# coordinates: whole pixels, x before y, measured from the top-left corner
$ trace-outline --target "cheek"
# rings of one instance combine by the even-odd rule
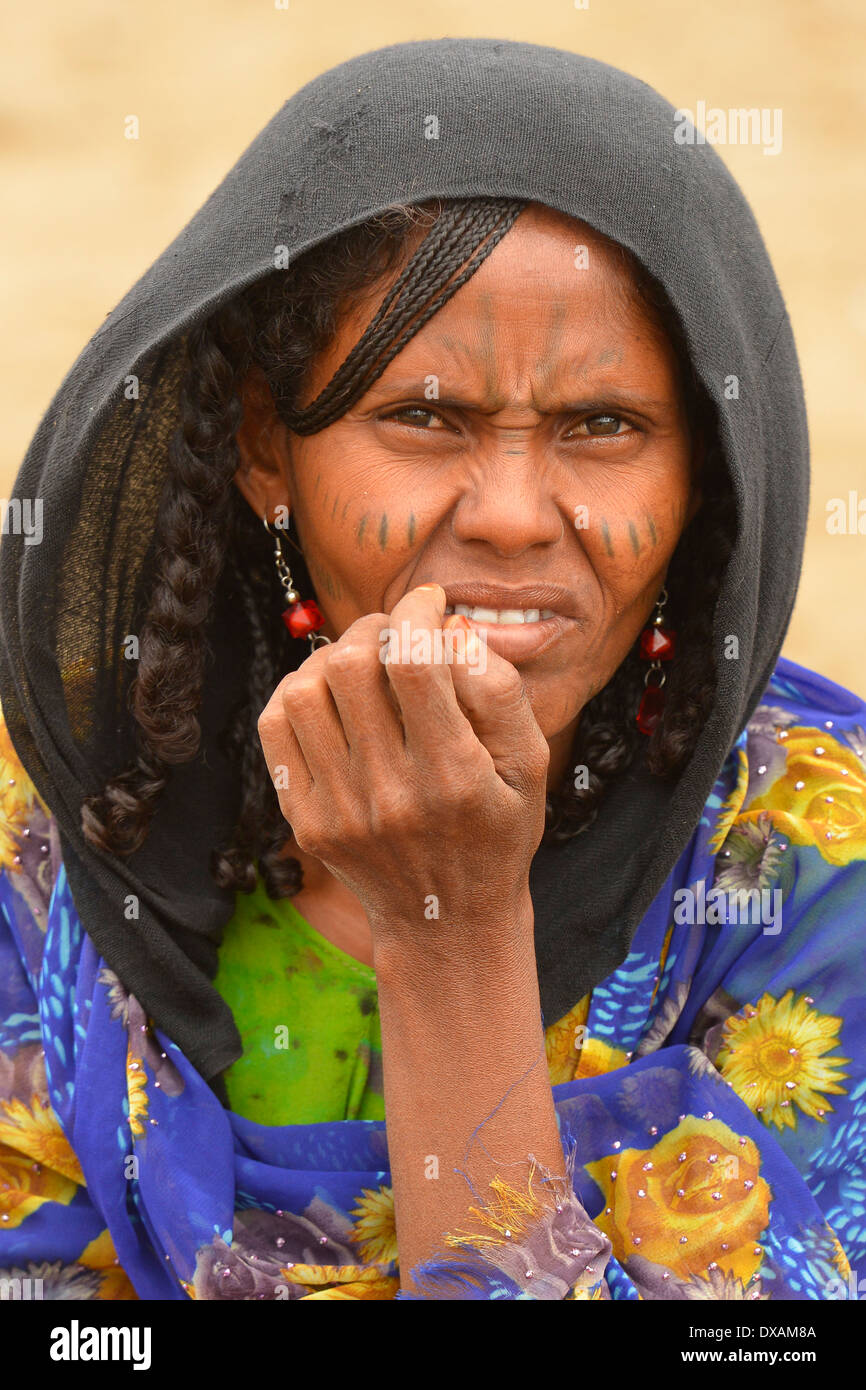
[[[426,500],[394,476],[394,471],[364,451],[342,448],[336,438],[326,448],[304,449],[301,465],[296,467],[292,483],[294,515],[310,575],[321,597],[327,601],[332,618],[352,621],[356,616],[382,607],[383,596],[415,552],[422,529],[419,513]]]
[[[585,552],[599,581],[616,595],[626,598],[630,592],[640,591],[668,562],[685,524],[690,498],[690,484],[687,460],[666,461],[664,468],[656,466],[598,470],[584,482],[583,493],[585,501],[575,507],[575,524]]]

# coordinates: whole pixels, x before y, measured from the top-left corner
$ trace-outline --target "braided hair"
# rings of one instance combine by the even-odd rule
[[[138,751],[134,762],[82,804],[82,830],[91,844],[122,857],[142,845],[173,766],[198,756],[208,617],[219,577],[227,569],[239,595],[253,645],[246,694],[223,734],[224,747],[238,771],[241,803],[231,842],[213,851],[211,873],[220,887],[251,893],[259,876],[272,899],[291,896],[302,888],[302,866],[285,852],[290,835],[260,746],[256,722],[282,676],[302,660],[274,602],[272,568],[262,546],[261,525],[233,482],[241,462],[236,437],[242,418],[241,386],[252,365],[263,370],[281,418],[299,435],[323,429],[359,399],[418,328],[473,274],[526,205],[516,200],[477,198],[396,206],[308,250],[286,271],[275,271],[230,300],[186,336],[179,425],[169,443],[167,475],[156,520],[156,568],[141,627],[138,668],[129,693]],[[663,289],[628,251],[618,249],[651,315],[671,341],[679,363],[691,426],[704,442],[703,504],[680,538],[667,575],[670,619],[680,634],[677,659],[669,668],[663,717],[649,740],[640,735],[634,719],[645,672],[633,649],[603,689],[581,710],[572,761],[588,770],[579,787],[570,771],[561,787],[548,794],[544,838],[561,842],[591,826],[608,786],[630,768],[643,742],[650,773],[671,780],[685,767],[710,710],[715,690],[713,623],[716,600],[733,542],[734,502],[716,442],[716,417],[690,362],[681,325]],[[301,407],[310,366],[333,339],[346,305],[398,269],[420,230],[425,233],[357,345],[315,400]],[[299,552],[292,562],[296,588],[314,592],[305,561],[289,529],[288,538]]]

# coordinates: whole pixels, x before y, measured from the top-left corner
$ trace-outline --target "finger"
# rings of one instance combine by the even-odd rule
[[[349,754],[346,737],[324,673],[325,662],[307,663],[283,679],[275,694],[280,699],[283,716],[293,731],[314,784],[324,783],[337,779],[345,768]]]
[[[299,743],[290,724],[285,719],[279,701],[274,696],[259,717],[257,728],[264,757],[273,784],[277,792],[281,810],[286,819],[291,822],[291,810],[296,807],[301,799],[309,795],[312,785],[312,778]]]
[[[445,638],[441,627],[446,601],[445,592],[438,584],[416,588],[402,598],[389,616],[393,634],[390,654],[385,669],[400,710],[407,750],[412,759],[441,771],[453,760],[454,753],[465,746],[471,728],[458,706],[445,651]]]
[[[536,789],[539,777],[545,774],[549,758],[549,748],[535,718],[522,677],[514,665],[493,651],[462,617],[451,615],[446,621],[446,632],[452,644],[451,676],[456,697],[477,738],[489,752],[499,776],[510,786],[527,793]]]
[[[356,766],[362,780],[390,772],[405,759],[404,731],[397,704],[393,696],[383,660],[390,628],[388,616],[379,612],[357,620],[337,642],[327,649],[328,658],[323,668],[348,746],[350,762]]]

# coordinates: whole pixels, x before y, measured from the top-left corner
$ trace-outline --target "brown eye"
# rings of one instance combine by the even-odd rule
[[[615,437],[629,433],[628,422],[618,415],[605,412],[600,412],[577,420],[570,427],[565,438],[606,437]]]
[[[619,427],[622,422],[621,418],[613,415],[602,414],[590,418],[584,422],[589,433],[595,435],[614,435],[618,433]]]
[[[441,417],[431,410],[416,406],[402,408],[383,418],[393,420],[399,423],[407,424],[417,428],[428,429],[435,421],[442,425]]]

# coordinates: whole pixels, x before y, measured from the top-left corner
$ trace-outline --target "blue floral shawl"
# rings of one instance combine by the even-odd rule
[[[415,1280],[426,1297],[622,1299],[856,1299],[856,1270],[866,1259],[866,957],[858,934],[866,916],[866,706],[850,693],[783,658],[747,728],[733,746],[690,842],[644,918],[622,965],[545,1033],[570,1195],[553,1208],[530,1182],[525,1192],[496,1183],[476,1213],[487,1235],[455,1232]],[[84,934],[68,887],[55,827],[0,726],[3,810],[0,849],[0,1277],[38,1280],[43,1298],[150,1299],[393,1298],[399,1282],[385,1125],[371,1120],[265,1127],[228,1112],[171,1039],[154,1027]]]

